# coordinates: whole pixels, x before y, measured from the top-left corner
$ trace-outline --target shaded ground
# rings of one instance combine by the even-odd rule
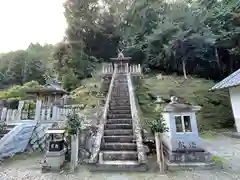
[[[164,175],[159,174],[152,169],[157,166],[153,163],[151,171],[144,173],[93,173],[89,172],[87,166],[80,166],[78,170],[75,174],[68,174],[63,172],[59,174],[55,173],[42,174],[39,167],[40,167],[41,156],[33,156],[29,158],[23,157],[20,159],[14,159],[14,161],[5,163],[0,166],[0,180],[25,180],[29,179],[44,180],[81,180],[145,180],[227,180],[240,179],[240,171],[239,173],[240,165],[240,139],[234,139],[223,136],[214,136],[214,138],[209,138],[207,141],[207,148],[219,156],[220,156],[224,164],[224,169],[206,170],[200,170],[169,172]]]

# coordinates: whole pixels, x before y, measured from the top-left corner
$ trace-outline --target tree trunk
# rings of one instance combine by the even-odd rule
[[[220,59],[219,57],[217,48],[215,48],[215,54],[217,62],[220,72],[221,72]]]
[[[185,60],[182,60],[183,72],[185,80],[186,78],[187,80],[186,69],[186,64]]]

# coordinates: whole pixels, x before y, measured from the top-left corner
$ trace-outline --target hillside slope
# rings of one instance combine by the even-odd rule
[[[158,113],[153,111],[156,106],[153,102],[155,101],[155,97],[158,95],[162,98],[170,99],[170,93],[175,93],[177,96],[194,105],[198,105],[202,106],[201,111],[197,113],[197,118],[200,130],[206,130],[214,128],[227,128],[233,126],[233,119],[229,97],[227,91],[223,91],[211,92],[208,91],[215,83],[209,80],[197,78],[190,78],[185,81],[183,77],[177,76],[163,76],[163,80],[158,80],[155,74],[151,76],[144,76],[144,78],[140,80],[139,85],[137,89],[137,95],[140,107],[142,111],[144,127],[146,124],[146,120],[149,119],[158,117]]]

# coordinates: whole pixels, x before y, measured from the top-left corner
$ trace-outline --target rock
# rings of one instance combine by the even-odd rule
[[[163,78],[162,74],[160,74],[155,77],[159,80],[163,80]]]
[[[148,97],[149,96],[151,100],[156,100],[158,98],[152,93],[148,93]]]

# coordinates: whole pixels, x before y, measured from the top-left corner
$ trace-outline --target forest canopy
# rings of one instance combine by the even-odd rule
[[[66,87],[71,87],[71,89],[80,84],[81,80],[87,77],[91,77],[96,64],[105,61],[109,61],[109,58],[116,56],[118,48],[123,49],[125,54],[133,57],[132,62],[142,64],[143,68],[168,73],[189,74],[209,79],[219,80],[226,76],[240,67],[240,0],[180,0],[170,1],[148,0],[102,0],[100,4],[98,0],[68,0],[64,3],[65,15],[68,25],[65,36],[62,41],[55,45],[50,45],[30,44],[26,50],[21,50],[4,54],[0,54],[0,87],[3,88],[16,84],[21,85],[30,81],[35,80],[42,84],[46,76],[56,76],[62,80]]]

